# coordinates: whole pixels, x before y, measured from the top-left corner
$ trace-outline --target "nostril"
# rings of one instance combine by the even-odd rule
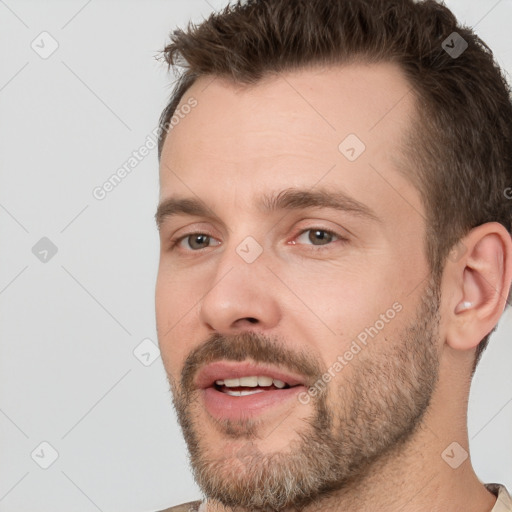
[[[252,323],[257,323],[258,321],[257,319],[250,317],[246,319],[248,320],[248,321]]]

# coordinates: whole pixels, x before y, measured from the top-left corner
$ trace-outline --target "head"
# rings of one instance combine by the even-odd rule
[[[300,507],[322,494],[341,488],[410,442],[455,363],[468,382],[505,306],[511,279],[511,205],[506,192],[512,181],[512,108],[509,89],[487,46],[469,29],[459,26],[449,9],[433,1],[260,0],[236,4],[185,31],[176,30],[164,52],[167,62],[184,70],[162,116],[159,142],[161,205],[158,216],[162,246],[156,294],[158,336],[178,415],[190,451],[193,470],[205,493],[227,504],[278,510],[289,505]],[[209,413],[196,381],[207,364],[222,360],[268,364],[300,377],[296,394],[279,409],[224,417]],[[454,32],[469,45],[459,56],[450,49],[462,49]]]

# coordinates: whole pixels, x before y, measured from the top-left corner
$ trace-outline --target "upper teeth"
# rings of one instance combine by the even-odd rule
[[[265,386],[269,386],[273,384],[278,388],[284,388],[286,384],[280,380],[265,376],[249,376],[247,377],[220,380],[214,381],[219,385],[223,385],[227,387],[233,387],[244,386],[248,387]]]

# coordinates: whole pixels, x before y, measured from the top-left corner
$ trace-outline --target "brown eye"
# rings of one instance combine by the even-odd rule
[[[196,232],[194,233],[189,233],[171,241],[171,249],[175,249],[178,245],[183,251],[193,252],[197,252],[210,246],[210,242],[215,239],[211,236],[205,233]],[[220,241],[218,243],[214,245],[219,245]]]
[[[299,240],[301,236],[302,238],[308,232],[307,240],[310,244],[306,243],[306,245],[320,246],[324,246],[334,241],[334,239],[339,239],[344,240],[342,237],[333,232],[329,230],[318,228],[310,228],[302,231],[297,239]]]
[[[186,237],[187,241],[189,245],[192,249],[201,249],[208,246],[209,245],[210,237],[209,235],[201,234],[191,234]]]
[[[311,241],[314,242],[317,240],[321,241],[320,245],[324,245],[327,243],[331,242],[333,239],[334,235],[324,230],[310,230],[310,236],[307,238]]]

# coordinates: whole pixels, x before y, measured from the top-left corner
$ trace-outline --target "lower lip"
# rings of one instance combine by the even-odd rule
[[[206,410],[215,418],[237,420],[248,418],[261,414],[279,406],[283,406],[285,402],[290,401],[294,399],[298,401],[297,395],[306,390],[306,386],[296,386],[291,388],[276,390],[271,390],[244,396],[232,396],[216,390],[213,386],[202,390],[202,394]]]

